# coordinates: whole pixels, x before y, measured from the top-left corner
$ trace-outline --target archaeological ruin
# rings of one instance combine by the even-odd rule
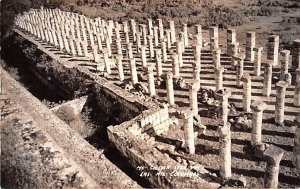
[[[34,188],[61,187],[88,188],[209,188],[232,187],[273,188],[300,188],[300,39],[293,39],[293,50],[279,49],[279,35],[269,36],[267,46],[258,46],[255,39],[260,35],[254,31],[238,34],[234,28],[227,28],[227,43],[220,43],[219,27],[213,26],[205,28],[198,24],[191,29],[185,23],[180,27],[169,21],[147,19],[147,24],[141,24],[132,19],[121,23],[113,20],[105,20],[99,17],[91,18],[77,13],[40,7],[18,15],[14,22],[14,37],[21,40],[17,45],[32,49],[31,56],[37,58],[31,60],[31,65],[47,83],[58,83],[53,89],[68,94],[75,91],[85,91],[83,95],[50,109],[43,104],[1,68],[1,100],[5,101],[2,110],[2,124],[8,126],[1,132],[17,138],[2,145],[11,146],[1,149],[7,151],[7,156],[1,157],[6,164],[4,178],[10,178],[12,184],[7,186]],[[105,133],[108,137],[109,144],[117,149],[115,161],[110,160],[102,149],[95,146],[58,116],[63,109],[71,109],[74,114],[79,114],[90,97],[93,96],[93,107],[97,106],[102,112],[95,116],[106,121]],[[126,160],[129,168],[121,169],[117,164]],[[242,43],[237,40],[236,35],[245,35],[246,43]],[[48,65],[36,63],[41,60],[46,60]],[[102,140],[102,135],[95,135],[96,140]],[[12,124],[15,131],[6,130]],[[8,104],[14,104],[14,108],[7,108]],[[23,165],[32,164],[31,169]],[[9,157],[19,157],[12,161]],[[32,163],[35,158],[39,160]]]

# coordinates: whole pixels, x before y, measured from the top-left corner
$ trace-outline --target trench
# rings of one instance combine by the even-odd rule
[[[82,86],[76,86],[72,88],[66,85],[58,79],[52,76],[56,71],[54,68],[49,75],[49,72],[43,74],[38,67],[37,62],[51,62],[48,57],[39,50],[31,47],[33,44],[14,34],[5,42],[1,50],[1,60],[2,67],[10,73],[22,85],[34,96],[50,108],[51,108],[82,96],[87,95],[88,99],[79,116],[80,122],[81,123],[80,128],[73,128],[76,132],[78,129],[82,132],[78,132],[82,137],[98,150],[104,150],[104,156],[132,179],[138,183],[141,187],[146,188],[152,187],[151,186],[150,182],[144,178],[139,176],[137,170],[132,167],[126,158],[122,156],[115,146],[109,141],[107,133],[107,127],[111,125],[116,125],[121,124],[115,119],[113,111],[109,115],[101,109],[101,106],[98,102],[106,99],[97,99],[94,91],[89,89],[90,85]],[[68,78],[70,83],[77,83],[72,75]],[[71,124],[66,121],[64,120],[72,129],[72,124]],[[69,115],[64,115],[67,120]]]

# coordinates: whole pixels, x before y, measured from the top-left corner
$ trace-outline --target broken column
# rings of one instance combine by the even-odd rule
[[[175,43],[176,41],[176,36],[175,25],[173,20],[171,20],[170,22],[169,20],[169,25],[171,33],[171,43]]]
[[[221,105],[221,111],[219,112],[220,114],[219,116],[221,117],[223,125],[225,125],[228,121],[228,111],[229,113],[228,106],[228,101],[229,97],[231,94],[231,90],[226,88],[223,88],[223,89],[217,92],[216,95],[217,100],[219,100]]]
[[[228,178],[232,176],[231,169],[231,135],[230,126],[231,126],[229,122],[228,122],[223,125],[218,127],[219,139],[219,145],[220,163],[220,174],[222,178]]]
[[[182,146],[187,147],[187,149],[189,154],[194,154],[195,152],[195,141],[193,123],[193,116],[192,112],[190,108],[187,108],[183,110],[182,109],[181,114],[183,118],[184,136],[184,145]]]
[[[200,66],[196,63],[194,62],[192,63],[193,67],[193,79],[196,80],[199,85],[197,86],[197,90],[201,89],[200,88]]]
[[[280,79],[283,80],[284,80],[285,73],[286,74],[288,73],[289,63],[289,59],[290,51],[288,50],[284,50],[280,52],[280,53],[282,57],[281,61],[279,62],[281,62],[281,66]]]
[[[161,54],[161,50],[159,49],[158,48],[155,52],[155,58],[156,66],[157,78],[161,77],[162,73],[162,65]]]
[[[292,69],[295,70],[300,67],[300,39],[296,39],[298,40],[294,40],[292,50]]]
[[[150,59],[154,58],[154,53],[153,40],[153,36],[152,35],[148,35],[147,37],[148,39],[149,51],[149,55]]]
[[[130,59],[130,63],[129,64],[130,68],[130,72],[131,76],[132,84],[134,84],[138,83],[138,79],[137,75],[136,64],[135,58],[131,58],[133,59]]]
[[[103,54],[104,61],[105,69],[107,73],[107,74],[111,74],[111,68],[109,56],[109,50],[107,48],[103,48],[102,52]]]
[[[198,115],[198,101],[197,97],[198,89],[198,82],[200,81],[194,80],[191,81],[193,82],[188,85],[189,89],[189,94],[190,108],[192,109],[192,113],[194,116]]]
[[[246,60],[247,60],[251,62],[255,61],[254,60],[254,53],[253,49],[255,46],[255,32],[247,32],[246,37],[247,38],[246,41]]]
[[[116,61],[118,71],[119,79],[121,82],[124,81],[124,72],[122,62],[122,56],[123,55],[119,54],[115,56],[117,57],[116,58],[117,62]]]
[[[221,66],[221,49],[217,48],[219,49],[214,49],[212,52],[212,56],[214,67],[216,68]]]
[[[227,53],[230,57],[232,55],[230,45],[236,42],[236,30],[231,28],[230,28],[228,29],[227,30]]]
[[[209,28],[210,40],[210,44],[211,44],[210,48],[211,50],[219,48],[218,39],[219,41],[218,32],[218,28],[217,26],[213,26]]]
[[[284,121],[284,110],[285,102],[286,88],[288,87],[288,83],[284,81],[280,81],[276,83],[276,89],[277,87],[276,94],[275,111],[275,122],[278,124],[282,124]]]
[[[133,54],[132,45],[134,45],[130,42],[126,44],[128,45],[127,46],[128,58],[131,59],[133,58]]]
[[[200,44],[196,44],[193,46],[194,50],[194,60],[196,64],[200,67],[201,67],[201,45]]]
[[[263,156],[267,163],[265,175],[265,182],[264,184],[266,188],[277,188],[278,186],[278,181],[280,166],[280,162],[284,154],[284,150],[276,146],[272,145],[271,145],[264,151]]]
[[[264,78],[263,85],[263,95],[269,97],[271,93],[272,85],[272,69],[274,62],[273,60],[267,60],[267,62],[265,64]]]
[[[147,66],[147,62],[146,51],[146,46],[144,45],[142,46],[141,47],[141,56],[142,66],[145,67]]]
[[[182,49],[182,41],[177,41],[176,44],[176,49],[177,47],[176,51],[177,49],[178,59],[179,67],[182,67],[183,65],[183,57],[182,52],[183,54]]]
[[[179,78],[180,74],[180,73],[179,69],[180,70],[179,66],[178,55],[179,54],[176,53],[172,54],[171,59],[172,57],[172,70],[174,78]]]
[[[276,66],[278,63],[278,55],[279,51],[278,53],[279,47],[279,36],[277,35],[273,35],[268,38],[267,51],[267,59],[269,60],[273,60],[273,66]]]
[[[100,62],[100,58],[98,52],[98,47],[99,46],[96,45],[92,46],[93,52],[94,62],[99,63]]]
[[[237,56],[233,57],[237,62],[236,71],[236,85],[237,87],[241,87],[242,86],[242,82],[241,78],[242,78],[244,71],[244,64],[245,54],[243,53],[238,54]]]
[[[170,106],[174,106],[175,104],[174,95],[173,80],[173,76],[172,72],[167,72],[166,75],[166,82],[167,92],[167,96],[168,102]]]
[[[243,111],[248,112],[252,111],[251,110],[250,106],[251,106],[251,78],[250,74],[246,73],[248,74],[244,74],[242,78],[243,86]]]
[[[298,114],[295,118],[296,129],[295,132],[294,140],[293,155],[293,159],[292,159],[294,166],[298,169],[300,169],[300,113],[298,113]]]
[[[300,66],[296,71],[296,75],[297,75],[296,79],[297,79],[295,83],[294,96],[294,106],[299,107],[300,105]]]
[[[257,100],[259,101],[255,101],[251,104],[251,108],[253,112],[252,133],[251,131],[251,145],[253,145],[260,144],[262,140],[262,124],[263,112],[267,105],[263,101]]]
[[[155,88],[154,76],[153,71],[153,65],[147,65],[146,69],[147,73],[148,86],[149,90],[149,95],[150,97],[154,97],[156,95]]]
[[[163,62],[167,62],[167,53],[166,40],[167,39],[163,38],[161,40],[161,46],[162,54]]]
[[[252,49],[254,50],[255,53],[256,51],[256,61],[254,63],[254,75],[256,76],[260,76],[261,72],[261,60],[263,47],[260,47]]]
[[[216,91],[218,91],[222,89],[223,87],[223,77],[224,67],[222,66],[218,66],[220,67],[216,67],[215,70],[215,77],[216,87]]]
[[[239,43],[237,42],[230,44],[230,50],[231,50],[229,55],[232,57],[231,64],[231,68],[234,70],[236,68],[237,62],[233,57],[238,55],[238,51]]]
[[[189,46],[188,33],[187,28],[187,24],[184,23],[183,25],[183,29],[184,41],[184,45],[185,47]]]
[[[158,27],[156,26],[153,27],[153,31],[154,45],[156,47],[158,47],[159,43],[158,31]]]
[[[164,38],[164,32],[163,23],[162,19],[157,19],[158,21],[159,35],[160,40],[162,38]]]

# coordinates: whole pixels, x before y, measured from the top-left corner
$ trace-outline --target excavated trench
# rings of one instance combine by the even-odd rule
[[[113,99],[105,94],[97,94],[99,91],[90,79],[73,69],[66,70],[45,54],[30,42],[18,35],[14,34],[8,38],[1,51],[1,57],[5,63],[2,63],[7,71],[12,75],[33,95],[45,104],[50,108],[60,105],[68,101],[84,96],[88,96],[87,100],[82,110],[78,116],[80,125],[74,128],[70,120],[68,113],[64,112],[58,116],[72,128],[78,132],[81,136],[98,150],[104,150],[104,156],[130,177],[143,187],[151,187],[150,182],[139,176],[137,172],[110,142],[107,135],[107,127],[111,125],[117,125],[136,116],[136,112],[126,112],[131,116],[125,116],[122,111],[127,110],[119,106],[103,109],[103,102],[107,102],[113,104]],[[121,115],[121,118],[117,116],[115,115]],[[127,120],[123,117],[127,117]]]

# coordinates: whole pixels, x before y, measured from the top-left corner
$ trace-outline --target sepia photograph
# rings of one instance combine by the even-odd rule
[[[1,173],[0,189],[162,189],[271,188],[300,189],[300,0],[1,0],[0,79],[0,115]]]

